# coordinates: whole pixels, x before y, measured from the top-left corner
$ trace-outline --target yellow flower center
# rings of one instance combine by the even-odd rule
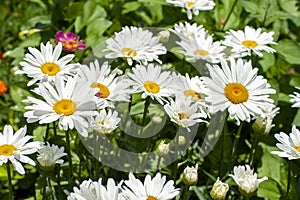
[[[92,83],[91,87],[94,88],[99,88],[99,92],[95,95],[101,98],[106,98],[110,95],[110,91],[109,91],[108,87],[100,83],[94,82],[96,83]]]
[[[41,71],[45,74],[49,75],[50,76],[55,76],[60,70],[59,66],[56,64],[51,62],[48,62],[44,63],[41,67]]]
[[[256,42],[252,40],[246,40],[242,42],[243,45],[248,48],[254,48],[258,45],[257,42]]]
[[[76,49],[78,46],[78,42],[76,40],[70,39],[68,40],[65,42],[64,42],[63,46],[68,49]]]
[[[180,120],[184,119],[188,119],[188,115],[184,113],[178,113],[178,115]]]
[[[15,146],[7,144],[3,144],[5,145],[1,145],[0,148],[0,155],[3,156],[12,156],[15,150],[17,150],[17,148]]]
[[[135,57],[137,54],[138,53],[134,50],[130,48],[123,48],[121,51],[124,56],[127,57]]]
[[[148,196],[146,200],[159,200],[157,198],[152,196]]]
[[[193,53],[198,54],[202,57],[206,57],[205,56],[209,55],[209,52],[205,50],[201,50],[199,49],[197,50]]]
[[[156,82],[150,81],[146,81],[145,83],[144,81],[144,86],[147,91],[154,94],[159,92],[160,91],[160,87]]]
[[[75,102],[69,99],[63,99],[61,100],[56,102],[53,107],[54,111],[58,114],[63,114],[67,116],[72,115],[76,110],[77,105],[76,104]]]
[[[248,100],[248,95],[249,97],[248,90],[242,84],[238,83],[231,83],[227,85],[226,86],[224,90],[225,94],[225,95],[228,100],[234,104],[237,104],[245,102]]]
[[[190,96],[195,99],[198,100],[202,99],[201,98],[200,94],[194,90],[186,90],[185,92],[184,90],[184,95],[188,97],[189,96]]]
[[[187,8],[189,9],[196,4],[194,3],[196,2],[189,2],[191,1],[187,2]]]
[[[297,146],[296,149],[297,152],[300,152],[300,146]]]

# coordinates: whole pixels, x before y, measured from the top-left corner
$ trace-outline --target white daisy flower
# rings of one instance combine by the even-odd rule
[[[196,38],[194,37],[198,37],[201,35],[208,35],[208,33],[202,25],[198,25],[195,23],[191,24],[187,22],[183,23],[181,22],[179,23],[174,25],[174,30],[172,29],[170,29],[170,31],[177,35],[181,40],[188,40]]]
[[[64,153],[64,147],[60,147],[60,148],[56,145],[47,143],[47,145],[43,145],[38,151],[37,160],[43,170],[49,171],[54,169],[56,164],[63,164],[64,160],[60,158],[68,154]]]
[[[295,93],[288,95],[291,97],[290,102],[295,104],[292,105],[292,107],[296,107],[299,108],[300,106],[300,94],[297,92],[293,92]],[[299,90],[300,90],[300,87],[294,87]]]
[[[267,33],[265,32],[262,33],[262,28],[254,29],[248,26],[246,26],[244,31],[240,30],[236,31],[232,30],[230,30],[226,32],[227,34],[223,43],[224,45],[232,47],[232,52],[237,53],[242,57],[249,55],[250,57],[252,51],[259,56],[262,57],[263,55],[260,51],[265,51],[269,53],[273,53],[277,51],[276,50],[266,45],[273,44],[278,44],[274,42],[273,43],[273,38],[274,32],[272,31]]]
[[[155,36],[150,31],[135,27],[131,26],[131,27],[125,26],[127,27],[123,27],[121,32],[115,33],[115,38],[110,38],[106,40],[107,48],[103,51],[109,51],[111,52],[104,56],[107,58],[116,58],[121,57],[126,58],[128,63],[130,66],[133,64],[133,60],[140,62],[146,65],[149,61],[150,62],[154,60],[161,63],[158,57],[160,55],[166,54],[166,48],[159,42],[161,37]]]
[[[62,44],[58,43],[54,49],[50,42],[48,42],[45,46],[42,42],[40,45],[40,52],[38,49],[30,47],[28,49],[30,53],[25,54],[24,62],[20,62],[20,64],[23,68],[21,70],[17,70],[15,74],[26,74],[29,78],[33,79],[28,82],[27,86],[30,86],[37,82],[41,82],[48,81],[53,82],[57,76],[72,75],[71,70],[77,66],[77,64],[67,64],[74,58],[74,54],[69,54],[61,58],[59,58],[61,54],[62,50]]]
[[[98,60],[94,60],[96,61],[90,63],[90,66],[82,65],[78,71],[78,75],[86,80],[86,81],[91,83],[90,87],[99,89],[95,94],[94,101],[95,99],[98,108],[103,108],[107,106],[114,107],[113,102],[120,101],[129,101],[129,95],[132,91],[128,89],[130,85],[126,82],[124,78],[126,76],[121,76],[117,77],[118,71],[117,69],[111,71],[110,65],[108,65],[108,62],[104,62],[100,67]]]
[[[120,185],[116,185],[115,181],[111,178],[109,178],[107,182],[107,186],[102,185],[102,180],[101,178],[97,181],[92,181],[90,178],[89,180],[85,180],[80,184],[79,188],[75,187],[73,188],[74,192],[71,192],[69,196],[66,198],[69,200],[124,200],[123,195],[121,191]]]
[[[253,169],[252,171],[249,165],[241,166],[240,164],[239,166],[235,166],[233,170],[234,171],[234,175],[230,174],[228,175],[231,176],[238,186],[240,191],[248,195],[253,194],[257,189],[260,183],[268,179],[269,178],[265,176],[259,179],[257,178],[257,174],[253,172],[255,171]]]
[[[85,137],[88,135],[87,129],[89,125],[87,119],[88,118],[97,114],[95,101],[92,101],[95,93],[95,89],[91,88],[89,84],[76,76],[73,78],[69,77],[66,83],[60,76],[56,80],[54,86],[47,82],[39,84],[39,95],[44,98],[41,100],[33,97],[29,97],[23,101],[29,103],[33,105],[25,106],[28,111],[24,113],[28,123],[31,123],[39,121],[40,124],[45,124],[53,122],[59,119],[59,123],[58,123],[60,130],[66,130],[75,128],[78,132],[80,134]]]
[[[26,135],[27,130],[27,126],[25,126],[21,128],[14,133],[14,131],[11,125],[5,125],[4,128],[3,133],[0,132],[0,166],[9,161],[12,163],[17,172],[21,174],[25,174],[25,171],[21,163],[27,163],[31,165],[35,166],[35,163],[30,157],[26,156],[35,153],[40,147],[41,143],[39,142],[28,142],[29,140],[33,138],[33,136],[30,136]]]
[[[126,186],[124,186],[123,191],[124,196],[126,200],[170,200],[177,196],[179,193],[179,189],[174,187],[174,181],[172,180],[166,182],[166,176],[162,177],[160,173],[157,173],[153,179],[151,181],[151,176],[147,175],[144,181],[144,184],[131,173],[129,175],[129,179],[124,182]]]
[[[174,4],[176,6],[184,8],[187,10],[187,15],[189,20],[193,19],[192,18],[192,14],[197,15],[198,15],[200,10],[211,10],[214,8],[215,4],[213,0],[168,0],[165,2]]]
[[[183,50],[178,52],[184,55],[185,55],[187,60],[204,60],[211,63],[219,63],[221,59],[222,59],[226,56],[223,52],[225,48],[226,47],[222,46],[220,41],[213,42],[213,39],[211,35],[207,35],[203,34],[196,37],[192,38],[188,40],[183,40],[179,42],[175,42],[184,49]]]
[[[194,125],[197,123],[202,122],[206,122],[204,119],[208,116],[203,110],[199,110],[198,107],[197,103],[194,102],[191,97],[177,96],[176,97],[174,102],[171,98],[170,100],[170,104],[166,104],[165,103],[164,108],[166,112],[170,118],[171,121],[185,128],[190,132],[190,131],[189,127]]]
[[[193,101],[197,103],[199,109],[204,110],[208,110],[209,104],[205,99],[209,94],[209,90],[207,86],[202,78],[198,76],[195,76],[190,78],[188,74],[186,72],[185,76],[181,75],[178,75],[173,78],[173,82],[172,84],[174,96],[180,96],[191,97]]]
[[[212,113],[220,111],[228,110],[230,118],[236,119],[238,124],[242,121],[250,122],[251,116],[256,117],[263,114],[263,109],[267,106],[273,106],[273,100],[268,96],[277,92],[269,86],[266,79],[262,76],[257,76],[258,68],[252,68],[251,61],[245,62],[241,59],[235,60],[230,57],[230,68],[225,61],[221,61],[222,68],[216,65],[212,66],[207,64],[210,73],[210,77],[203,77],[210,91],[210,95],[205,99],[210,102],[211,102],[210,109]]]
[[[118,127],[117,125],[121,120],[122,119],[118,117],[118,112],[110,110],[109,109],[107,113],[105,109],[103,109],[96,115],[98,116],[93,117],[90,122],[91,125],[90,125],[92,129],[93,129],[99,133],[104,134],[108,134],[110,133]]]
[[[276,146],[282,151],[273,151],[270,153],[274,154],[278,155],[278,156],[287,158],[290,160],[296,159],[300,159],[300,131],[295,127],[297,126],[293,125],[292,130],[292,131],[289,135],[289,136],[283,132],[278,133],[280,134],[275,134],[274,137],[281,143],[277,143]]]
[[[155,99],[161,104],[163,104],[164,99],[162,98],[171,96],[172,92],[171,89],[171,85],[173,74],[172,76],[170,71],[166,71],[162,72],[161,67],[162,66],[151,64],[150,64],[146,67],[142,65],[138,65],[134,68],[132,69],[132,73],[128,73],[126,74],[130,77],[129,81],[133,89],[136,93],[141,92],[142,92],[142,98],[145,98],[149,96],[153,99]]]

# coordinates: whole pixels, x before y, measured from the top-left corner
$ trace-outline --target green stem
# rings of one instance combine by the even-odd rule
[[[72,159],[70,147],[70,137],[68,129],[66,132],[65,130],[66,140],[66,149],[68,157],[69,169],[69,178],[70,190],[72,190],[72,177],[73,173],[72,164]]]
[[[42,195],[43,196],[42,199],[45,200],[46,198],[46,193],[47,181],[46,174],[44,171],[42,174],[44,183]]]
[[[44,142],[47,142],[50,128],[50,126],[51,125],[47,124],[46,133],[45,132]]]
[[[54,120],[53,125],[54,136],[57,136],[56,127],[55,122]]]
[[[253,137],[253,141],[250,151],[250,152],[249,164],[252,168],[254,164],[254,159],[257,147],[258,147],[258,145],[259,139],[258,141],[257,136],[253,136],[254,138]]]
[[[148,110],[148,108],[150,104],[150,97],[147,97],[145,101],[144,108],[143,116],[142,121],[142,125],[145,126],[146,124],[146,118]]]
[[[60,165],[57,165],[57,181],[58,191],[59,199],[62,199],[63,197],[62,190],[63,192],[60,182]]]
[[[239,141],[241,134],[242,129],[244,122],[241,122],[240,126],[239,126],[237,134],[236,133],[234,143],[233,145],[232,156],[234,163],[237,156],[237,150]]]
[[[157,163],[157,168],[156,168],[159,172],[159,170],[161,159],[163,157],[159,156]]]
[[[185,185],[183,189],[181,199],[186,200],[187,200],[188,196],[189,188],[190,186]]]
[[[13,200],[13,196],[12,183],[11,172],[10,168],[10,164],[8,163],[6,164],[7,170],[8,184],[9,192],[9,196],[8,200]]]
[[[290,188],[291,173],[291,165],[289,161],[288,164],[288,178],[286,193],[285,200],[288,200],[290,198],[288,196]]]
[[[221,31],[224,31],[224,29],[233,12],[234,9],[238,1],[239,0],[235,0],[228,15],[227,16],[223,25],[221,29]]]

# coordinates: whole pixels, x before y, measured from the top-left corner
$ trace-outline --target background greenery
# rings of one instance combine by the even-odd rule
[[[257,137],[259,141],[253,165],[259,176],[268,176],[269,180],[262,183],[256,195],[251,199],[300,199],[300,160],[288,161],[270,153],[275,147],[276,142],[273,135],[281,131],[289,133],[293,124],[300,126],[300,110],[291,107],[288,95],[295,91],[294,86],[300,86],[300,13],[299,1],[291,0],[215,0],[216,6],[212,11],[200,12],[199,16],[194,16],[192,21],[202,25],[213,35],[216,40],[222,40],[226,30],[232,29],[236,30],[243,29],[247,25],[267,31],[274,31],[277,45],[271,46],[277,50],[276,54],[264,54],[263,58],[251,57],[255,66],[259,67],[259,73],[265,76],[277,93],[272,97],[280,108],[280,112],[274,120],[275,126],[269,135],[251,137],[251,123],[243,126],[242,137],[239,144],[236,158],[231,158],[232,144],[238,127],[232,122],[227,122],[228,130],[224,137],[223,143],[219,141],[211,153],[203,159],[199,155],[199,149],[205,135],[206,126],[199,132],[185,155],[178,162],[178,171],[182,172],[186,165],[192,165],[199,164],[199,183],[191,188],[189,199],[209,199],[209,191],[217,176],[224,177],[230,173],[233,167],[238,164],[247,162],[253,138]],[[11,124],[16,129],[26,124],[23,114],[24,106],[21,101],[31,94],[27,85],[28,78],[14,74],[15,69],[19,67],[18,63],[23,59],[28,47],[39,47],[40,42],[53,41],[55,33],[59,30],[74,32],[87,42],[87,50],[76,52],[76,60],[82,62],[98,44],[110,37],[124,26],[172,28],[175,23],[187,21],[186,13],[179,8],[167,3],[163,0],[90,0],[86,1],[74,0],[2,0],[0,6],[0,21],[1,25],[0,34],[0,52],[5,56],[0,62],[0,78],[8,85],[8,92],[0,98],[0,112],[1,132],[5,124]],[[116,180],[127,179],[128,174],[110,168],[100,164],[100,171],[95,172],[95,161],[82,145],[76,133],[72,133],[72,138],[75,181],[77,185],[83,180],[90,178],[94,179],[112,177]],[[21,176],[14,172],[14,188],[16,199],[28,199],[41,198],[41,188],[43,187],[42,172],[37,168],[26,165],[27,172],[25,176]],[[69,186],[67,182],[67,164],[64,164],[50,175],[54,188],[56,198],[65,199]],[[187,72],[192,67],[184,59],[170,52],[161,59],[165,62],[172,63],[176,70],[183,73]],[[34,135],[36,140],[44,140],[47,126],[40,126],[36,124],[29,124],[29,133]],[[8,192],[7,187],[6,169],[2,166],[0,170],[0,197],[4,199]],[[174,174],[175,165],[171,165],[161,170],[161,172],[175,178],[177,186],[183,188],[180,173]],[[63,147],[64,133],[59,132],[55,135],[51,129],[47,140]],[[166,123],[166,129],[160,133],[159,138],[165,138],[169,132],[174,132],[175,128],[171,123]],[[237,188],[231,179],[229,199],[237,199]],[[135,147],[140,141],[132,142],[132,138],[125,137],[124,146],[129,149]],[[31,29],[38,29],[41,31],[31,34],[20,34],[20,32]],[[140,151],[146,148],[149,141],[143,141]],[[142,113],[143,109],[135,108],[133,112]],[[220,155],[224,156],[220,171]],[[61,178],[55,175],[61,169]],[[286,192],[289,187],[290,192],[286,197]],[[225,152],[221,153],[223,144]],[[136,115],[137,120],[142,115]],[[288,174],[289,166],[292,172]],[[192,70],[193,75],[198,73]],[[117,137],[117,141],[122,139]]]

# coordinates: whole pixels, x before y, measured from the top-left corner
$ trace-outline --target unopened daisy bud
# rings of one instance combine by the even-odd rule
[[[274,127],[274,124],[272,124],[273,120],[273,119],[279,112],[279,108],[276,108],[274,109],[270,107],[263,109],[263,115],[257,117],[256,121],[253,123],[252,128],[253,129],[255,133],[261,134],[268,135],[272,127]]]
[[[178,138],[178,145],[180,145],[181,146],[186,144],[186,138],[184,136],[180,135]]]
[[[40,168],[45,171],[50,171],[54,169],[56,164],[62,164],[64,161],[61,159],[60,158],[68,154],[64,153],[64,147],[59,148],[57,145],[52,145],[51,147],[49,143],[46,143],[48,144],[44,146],[38,150],[38,154],[37,159],[40,165]]]
[[[227,183],[222,183],[224,182],[220,181],[219,176],[213,186],[212,191],[211,189],[210,196],[215,200],[221,200],[225,199],[227,193],[229,189],[229,187]]]
[[[183,175],[183,181],[186,183],[184,184],[190,185],[188,186],[195,185],[197,183],[198,179],[198,171],[197,173],[198,168],[198,164],[196,164],[196,166],[191,167],[187,166],[184,170]]]
[[[170,36],[170,32],[167,30],[162,30],[164,31],[160,31],[158,34],[159,38],[160,36],[160,41],[163,42],[168,42]]]
[[[162,120],[161,116],[157,115],[154,115],[152,118],[153,122],[159,124],[163,121]]]
[[[121,69],[117,69],[117,75],[119,75],[119,76],[123,74],[123,71]]]
[[[169,144],[163,143],[166,141],[162,140],[158,146],[157,149],[158,154],[161,156],[167,155],[169,152]]]

